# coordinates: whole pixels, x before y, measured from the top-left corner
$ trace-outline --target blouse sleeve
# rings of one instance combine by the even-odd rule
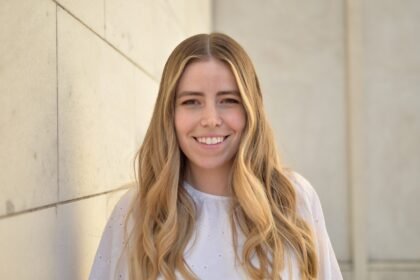
[[[321,205],[318,195],[313,187],[304,177],[297,173],[293,173],[295,174],[293,181],[295,182],[297,188],[298,202],[298,210],[302,216],[313,228],[316,239],[316,245],[318,250],[319,266],[319,272],[318,279],[327,280],[343,280],[342,275],[334,252],[329,238]]]
[[[102,235],[90,273],[89,280],[101,280],[128,279],[125,256],[123,253],[123,249],[125,245],[124,233],[125,221],[129,208],[132,199],[135,191],[132,189],[123,195],[114,208],[108,220]]]

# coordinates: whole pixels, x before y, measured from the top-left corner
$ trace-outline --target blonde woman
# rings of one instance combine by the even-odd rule
[[[180,43],[170,55],[164,69],[156,103],[150,125],[138,154],[138,184],[136,189],[131,190],[119,201],[108,222],[98,249],[90,276],[90,280],[119,279],[141,280],[152,279],[320,279],[342,279],[341,274],[326,229],[319,199],[312,186],[302,176],[283,167],[279,159],[272,133],[264,113],[262,96],[256,74],[250,59],[240,45],[228,36],[218,33],[195,35]]]

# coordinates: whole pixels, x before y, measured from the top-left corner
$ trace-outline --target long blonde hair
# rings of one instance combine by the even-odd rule
[[[194,202],[182,186],[185,173],[186,159],[179,147],[174,126],[174,107],[177,83],[186,66],[193,61],[211,57],[223,61],[229,65],[236,79],[246,114],[246,123],[239,148],[234,160],[230,185],[232,189],[232,203],[231,220],[233,245],[237,248],[237,234],[239,230],[243,232],[245,239],[242,252],[237,252],[236,256],[251,279],[279,279],[287,257],[286,249],[293,253],[298,263],[302,279],[315,279],[318,272],[317,255],[312,231],[306,222],[298,215],[296,207],[296,194],[287,169],[281,166],[272,132],[265,115],[260,87],[252,62],[240,45],[228,36],[218,33],[195,35],[181,42],[170,55],[165,65],[160,84],[159,92],[150,124],[137,157],[138,194],[131,206],[129,214],[134,220],[133,230],[129,233],[127,250],[130,279],[155,279],[160,275],[165,279],[176,279],[176,270],[184,279],[197,279],[184,260],[184,251],[195,227],[196,213]],[[258,268],[251,261],[254,255],[260,260]]]

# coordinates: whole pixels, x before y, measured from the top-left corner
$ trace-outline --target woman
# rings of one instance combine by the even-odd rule
[[[165,66],[154,111],[150,125],[138,155],[138,189],[129,191],[118,203],[107,224],[89,279],[281,279],[342,279],[340,271],[328,237],[319,200],[313,188],[302,176],[283,167],[280,162],[272,133],[264,113],[262,96],[256,74],[250,59],[240,45],[228,36],[218,33],[195,35],[180,43],[171,54]]]

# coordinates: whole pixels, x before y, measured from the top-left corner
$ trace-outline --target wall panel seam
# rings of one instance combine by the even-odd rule
[[[368,262],[366,220],[367,211],[363,185],[363,166],[361,117],[362,112],[361,108],[363,92],[362,91],[362,58],[361,54],[362,50],[362,37],[361,33],[362,25],[362,5],[360,0],[346,0],[344,13],[346,58],[346,75],[347,111],[347,120],[348,142],[347,147],[349,164],[348,167],[348,180],[351,194],[350,196],[351,202],[352,252],[354,279],[361,280],[366,280],[368,273]]]
[[[159,82],[158,78],[157,78],[152,74],[127,55],[122,51],[120,50],[115,46],[95,31],[74,14],[71,12],[58,2],[54,0],[51,0],[59,7],[68,14],[76,20],[105,43],[107,45],[110,47],[119,54],[125,59],[151,79],[157,83]]]
[[[56,12],[55,16],[56,16],[55,20],[56,50],[56,134],[57,132],[56,139],[57,143],[56,144],[56,153],[57,175],[57,180],[56,184],[57,190],[57,194],[56,201],[58,202],[60,199],[60,164],[59,143],[59,90],[59,81],[58,77],[59,75],[58,70],[59,68],[58,63],[59,65],[58,56],[59,49],[58,40],[58,8],[56,3],[55,7]]]
[[[369,263],[369,271],[416,271],[420,272],[420,260],[387,260],[385,261],[373,261]]]
[[[96,197],[110,194],[125,190],[127,190],[135,185],[132,182],[121,187],[107,191],[102,192],[89,195],[81,197],[65,200],[54,203],[44,205],[37,207],[32,208],[19,211],[9,214],[0,216],[0,221],[4,219],[6,219],[25,214],[50,208],[71,203]]]
[[[103,24],[104,32],[104,36],[106,39],[106,0],[103,0],[104,5],[103,6],[103,20],[104,18]]]
[[[215,12],[216,8],[215,5],[216,5],[215,1],[211,0],[209,0],[210,2],[210,31],[213,32],[215,31]]]

